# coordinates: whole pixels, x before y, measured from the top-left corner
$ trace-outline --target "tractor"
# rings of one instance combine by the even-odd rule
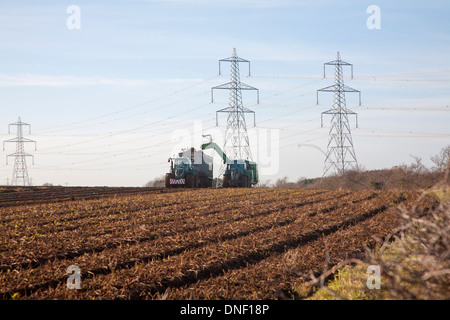
[[[213,158],[200,151],[196,151],[195,148],[190,148],[179,153],[177,157],[169,158],[168,162],[170,162],[170,172],[165,175],[165,187],[168,188],[184,187],[191,188],[203,188],[212,187],[213,173]]]

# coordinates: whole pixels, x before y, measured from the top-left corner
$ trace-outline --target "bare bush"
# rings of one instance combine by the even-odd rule
[[[418,157],[412,165],[402,165],[396,166],[391,169],[386,169],[366,171],[353,170],[349,171],[342,175],[333,175],[317,179],[313,179],[312,183],[306,185],[297,183],[296,187],[312,189],[313,188],[319,188],[335,190],[338,189],[361,190],[404,190],[429,189],[443,178],[443,172],[433,171],[429,170],[422,165],[421,161]]]
[[[446,199],[434,210],[428,214],[424,214],[418,205],[410,211],[401,209],[404,220],[400,235],[395,237],[395,242],[386,242],[381,251],[369,253],[370,264],[379,265],[382,271],[382,275],[385,280],[384,286],[391,298],[398,299],[450,299],[450,202],[448,196],[449,189],[444,190]]]
[[[286,175],[285,177],[277,179],[275,183],[274,182],[273,187],[278,188],[292,188],[297,187],[295,183],[291,182],[288,181],[288,177]]]
[[[448,176],[449,170],[447,169],[444,179],[434,187],[432,191],[424,192],[410,209],[399,207],[399,212],[403,220],[401,227],[383,241],[377,249],[367,250],[365,261],[354,259],[343,261],[329,270],[325,270],[323,274],[317,278],[313,276],[309,285],[319,285],[336,298],[342,298],[325,286],[324,280],[339,269],[348,264],[353,264],[365,266],[372,265],[378,266],[381,271],[382,286],[380,290],[368,290],[364,287],[350,288],[342,292],[367,291],[366,298],[377,299],[450,299],[450,188],[448,182]],[[365,283],[363,279],[358,283]]]
[[[403,190],[430,189],[443,178],[446,170],[450,165],[450,145],[441,149],[439,154],[431,157],[431,161],[436,165],[430,169],[427,168],[420,157],[412,156],[413,160],[410,164],[400,164],[390,169],[372,170],[367,170],[363,167],[359,166],[355,169],[346,171],[344,174],[333,174],[325,177],[309,179],[302,177],[295,182],[289,182],[287,177],[280,178],[272,185],[273,187],[315,189],[319,188],[335,190],[339,189],[360,190]]]
[[[441,149],[440,153],[436,155],[431,157],[431,161],[436,165],[433,168],[434,171],[443,172],[450,166],[450,144],[446,147]]]
[[[164,187],[165,185],[165,180],[164,176],[160,176],[162,177],[157,177],[152,180],[151,180],[144,185],[144,187]]]

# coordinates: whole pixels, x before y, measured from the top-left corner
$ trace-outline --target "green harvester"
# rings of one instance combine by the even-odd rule
[[[216,143],[210,141],[210,142],[202,144],[201,149],[203,150],[210,149],[214,149],[219,155],[222,159],[224,164],[226,164],[226,169],[223,176],[223,188],[234,187],[250,187],[257,184],[259,180],[258,173],[257,165],[255,162],[247,160],[230,160],[227,156]]]

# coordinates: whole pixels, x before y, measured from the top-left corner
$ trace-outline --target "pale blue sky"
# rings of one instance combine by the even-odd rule
[[[330,107],[331,96],[320,95],[320,106],[316,106],[316,90],[332,84],[332,69],[327,70],[328,79],[322,79],[323,63],[333,60],[338,49],[344,61],[354,64],[355,79],[349,80],[349,70],[344,70],[347,85],[362,91],[362,107],[358,107],[355,97],[347,96],[348,106],[358,113],[360,127],[352,131],[358,162],[368,169],[379,169],[413,161],[412,155],[421,157],[430,166],[429,158],[450,142],[450,26],[448,1],[356,1],[176,0],[170,1],[114,0],[110,1],[2,1],[0,8],[0,100],[2,111],[0,133],[2,140],[12,138],[7,133],[7,125],[21,116],[23,121],[32,124],[32,135],[27,137],[38,141],[38,151],[26,150],[35,154],[35,165],[28,168],[36,184],[47,182],[75,185],[141,185],[167,170],[167,158],[176,148],[190,142],[177,140],[178,134],[189,136],[194,147],[201,141],[200,123],[204,134],[213,129],[216,136],[223,132],[226,120],[224,115],[219,120],[219,127],[215,128],[215,111],[226,106],[228,99],[226,92],[217,93],[215,103],[210,104],[210,88],[228,81],[228,65],[223,66],[223,76],[218,76],[218,60],[230,56],[234,46],[240,56],[251,61],[252,77],[246,77],[247,65],[241,65],[242,81],[260,89],[260,105],[255,105],[255,95],[244,94],[244,105],[256,112],[257,130],[271,129],[279,132],[279,158],[270,160],[276,164],[263,179],[316,177],[322,174],[323,156],[319,149],[326,150],[329,119],[325,117],[324,128],[320,128],[320,113]],[[368,5],[377,4],[381,10],[381,30],[369,30],[366,25]],[[66,26],[68,5],[80,6],[81,30],[69,30]],[[0,165],[0,184],[12,174],[12,165]],[[1,156],[14,152],[14,146],[10,144]],[[298,142],[311,146],[297,147]],[[257,150],[259,142],[251,141]]]

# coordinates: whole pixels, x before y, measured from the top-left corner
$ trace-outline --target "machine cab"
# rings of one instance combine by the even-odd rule
[[[171,164],[171,170],[174,175],[176,179],[183,178],[185,177],[185,174],[189,172],[192,164],[190,159],[184,157],[180,157],[178,158],[170,158]]]
[[[227,165],[229,174],[231,179],[231,181],[239,181],[241,175],[245,173],[247,169],[247,164],[245,161],[239,160],[234,160],[233,163],[230,163]]]

